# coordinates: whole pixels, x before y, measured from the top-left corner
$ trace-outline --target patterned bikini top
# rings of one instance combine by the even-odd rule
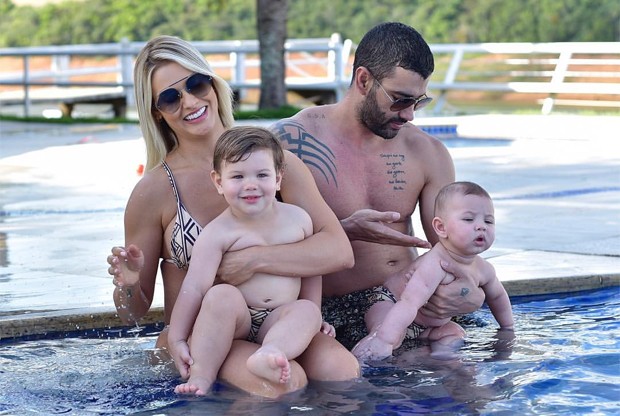
[[[172,234],[170,247],[172,259],[164,259],[164,261],[175,264],[180,269],[187,270],[191,259],[192,250],[196,240],[202,229],[198,222],[193,219],[191,215],[186,209],[182,203],[174,178],[170,169],[166,163],[162,161],[162,165],[166,171],[174,193],[177,203],[177,213]]]

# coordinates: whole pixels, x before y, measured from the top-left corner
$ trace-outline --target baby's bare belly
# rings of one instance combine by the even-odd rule
[[[256,274],[250,279],[237,287],[242,293],[248,306],[266,308],[274,308],[293,301],[297,300],[300,292],[301,282],[300,278],[287,277],[264,274]]]
[[[407,270],[418,255],[414,248],[384,245],[355,241],[352,244],[355,256],[355,266],[350,269],[324,276],[323,281],[323,296],[338,296],[383,284],[391,275]]]

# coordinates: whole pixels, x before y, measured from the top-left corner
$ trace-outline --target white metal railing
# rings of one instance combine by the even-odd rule
[[[549,113],[555,104],[620,107],[620,42],[576,42],[572,43],[494,43],[472,44],[431,44],[436,60],[436,70],[429,84],[429,91],[437,96],[434,113],[441,112],[451,91],[476,91],[541,95],[542,112]],[[145,42],[124,42],[107,44],[53,46],[0,49],[0,68],[2,58],[21,58],[23,70],[15,72],[0,72],[0,101],[24,103],[26,115],[33,100],[44,99],[33,95],[36,91],[33,87],[59,87],[48,100],[70,100],[68,91],[76,91],[74,87],[107,88],[110,99],[124,97],[127,104],[133,105],[133,60]],[[286,42],[287,89],[330,92],[338,101],[349,86],[351,66],[350,58],[355,47],[350,40],[343,41],[338,33],[329,38],[307,39],[291,39]],[[258,46],[257,40],[193,42],[195,46],[204,54],[217,72],[230,82],[232,88],[241,94],[247,89],[260,88]],[[80,57],[116,58],[111,64],[76,68],[71,61]],[[51,57],[51,67],[34,71],[32,61],[38,57]],[[11,91],[15,98],[2,91],[2,86],[20,86],[22,91]],[[88,76],[108,74],[108,81],[83,80]],[[78,97],[75,102],[85,102],[86,98]]]
[[[548,95],[542,102],[542,113],[550,113],[556,101],[556,95],[581,96],[595,96],[609,100],[588,100],[578,99],[557,101],[559,103],[585,105],[603,105],[620,107],[620,42],[577,42],[573,43],[493,43],[471,44],[440,44],[431,46],[437,60],[444,56],[449,56],[449,63],[441,81],[436,81],[436,73],[429,84],[429,89],[440,92],[434,108],[435,113],[441,113],[449,91],[475,91],[529,93]],[[481,65],[484,69],[484,73],[480,73]]]
[[[88,102],[88,98],[71,87],[91,88],[90,97],[103,94],[111,99],[122,96],[129,105],[134,104],[132,71],[134,59],[145,43],[123,41],[118,43],[10,48],[0,48],[0,59],[8,57],[22,59],[22,70],[17,72],[0,72],[0,86],[22,86],[20,91],[3,92],[0,87],[0,103],[23,102],[26,116],[29,112],[33,100]],[[333,34],[330,38],[290,39],[285,42],[285,55],[287,72],[286,81],[287,89],[301,91],[325,91],[333,94],[335,100],[339,100],[348,86],[351,77],[347,73],[352,44],[350,40],[343,40],[339,34]],[[232,89],[241,94],[247,89],[260,88],[260,80],[257,75],[252,76],[260,65],[258,40],[238,40],[234,41],[206,41],[192,42],[195,47],[205,55],[216,72],[228,81]],[[106,66],[72,67],[72,59],[78,57],[116,57],[116,63]],[[32,60],[37,57],[51,57],[50,69],[34,70]],[[84,77],[107,74],[115,76],[113,81],[82,80]],[[37,96],[37,91],[32,87],[63,87]]]

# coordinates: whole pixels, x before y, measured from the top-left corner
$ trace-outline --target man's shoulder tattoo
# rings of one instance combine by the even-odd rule
[[[307,131],[302,124],[294,121],[285,121],[277,124],[275,127],[276,132],[287,149],[293,153],[307,165],[312,167],[319,171],[328,183],[332,182],[337,188],[335,155],[328,146],[323,143]]]

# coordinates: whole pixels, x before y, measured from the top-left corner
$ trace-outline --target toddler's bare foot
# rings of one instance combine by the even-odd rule
[[[258,376],[273,382],[284,384],[289,382],[291,377],[291,371],[290,364],[284,353],[275,347],[263,346],[248,358],[247,365],[249,371]]]
[[[186,383],[183,383],[176,386],[174,391],[178,394],[192,394],[201,396],[207,394],[211,387],[213,382],[207,379],[203,378],[194,378],[190,377]]]

